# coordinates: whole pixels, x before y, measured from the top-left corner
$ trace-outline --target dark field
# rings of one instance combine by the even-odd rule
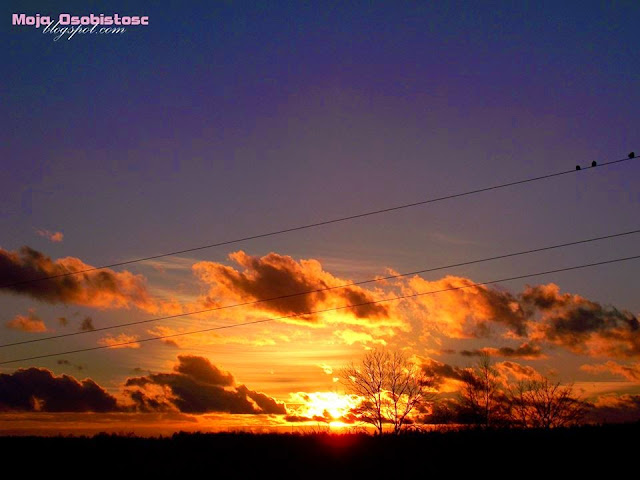
[[[272,473],[278,478],[409,478],[427,478],[436,475],[457,476],[461,474],[497,478],[527,475],[541,475],[555,478],[560,474],[572,479],[579,475],[593,476],[600,473],[607,477],[627,471],[626,477],[635,478],[638,464],[640,423],[551,430],[469,430],[376,437],[352,434],[339,435],[333,434],[251,434],[241,433],[189,434],[183,433],[161,438],[145,438],[102,434],[92,437],[0,437],[0,450],[4,459],[6,475],[8,465],[16,466],[22,474],[58,474],[87,478],[117,475],[127,478],[139,475],[157,474],[174,476],[195,475],[204,478],[250,478]]]

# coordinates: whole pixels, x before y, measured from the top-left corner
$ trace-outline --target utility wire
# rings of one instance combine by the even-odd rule
[[[579,170],[573,169],[511,182],[501,184],[415,202],[362,213],[298,226],[234,239],[186,249],[150,256],[69,272],[43,277],[4,284],[0,285],[0,289],[13,287],[30,283],[64,277],[147,261],[226,245],[293,232],[361,218],[400,210],[480,193],[528,183],[574,173],[583,172],[587,170],[616,164],[640,158],[636,157],[626,158],[605,162],[592,166],[587,166]]]
[[[192,331],[157,336],[117,343],[48,354],[34,356],[11,360],[1,361],[0,365],[78,353],[119,347],[146,342],[178,337],[257,324],[315,314],[348,309],[404,299],[464,289],[496,283],[516,280],[555,273],[563,272],[609,264],[637,259],[639,259],[640,255],[627,257],[563,268],[528,274],[454,287],[393,297],[343,306],[292,314],[279,317],[262,319],[248,322],[231,324]]]
[[[27,344],[63,338],[136,325],[154,322],[227,309],[279,300],[316,293],[394,279],[451,268],[470,265],[550,250],[554,249],[582,244],[640,233],[640,229],[624,232],[559,244],[523,251],[474,260],[443,266],[419,270],[359,281],[345,284],[278,296],[222,306],[213,307],[196,311],[113,325],[97,328],[87,331],[80,331],[21,341],[0,345],[0,348]]]

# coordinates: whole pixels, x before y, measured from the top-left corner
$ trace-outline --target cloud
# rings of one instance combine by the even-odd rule
[[[68,360],[64,359],[60,359],[55,362],[59,365],[62,365],[71,366],[75,368],[80,371],[84,370],[84,366],[72,363]]]
[[[592,374],[609,373],[625,378],[631,382],[640,382],[640,362],[632,365],[622,365],[614,361],[608,361],[601,364],[582,365],[580,369]]]
[[[468,378],[467,369],[448,364],[431,359],[423,359],[422,368],[423,371],[426,376],[433,379],[434,385],[440,392],[456,392],[459,388],[459,383]]]
[[[207,384],[222,386],[232,386],[234,383],[234,378],[230,373],[222,371],[215,366],[207,359],[203,357],[187,355],[178,356],[179,363],[174,367],[174,371],[183,375],[192,377],[195,380]]]
[[[538,379],[542,377],[538,371],[532,367],[509,361],[495,363],[493,366],[502,378],[505,383],[513,380],[517,381],[526,380]]]
[[[329,375],[333,374],[333,369],[330,365],[326,364],[323,363],[323,364],[318,365],[323,371],[325,374]]]
[[[472,356],[487,353],[496,356],[528,359],[545,358],[542,348],[545,344],[559,346],[577,354],[623,358],[640,358],[640,320],[630,312],[601,304],[575,294],[561,293],[558,286],[552,283],[544,285],[528,286],[519,295],[501,291],[487,286],[474,286],[470,279],[450,276],[431,282],[416,276],[406,281],[397,281],[405,295],[428,292],[441,292],[403,300],[403,316],[416,328],[422,328],[424,338],[443,337],[457,339],[498,336],[525,341],[518,347],[487,348],[461,351],[461,355]],[[448,291],[444,290],[466,286],[460,290]]]
[[[94,331],[95,329],[94,325],[93,324],[93,320],[91,317],[87,316],[82,321],[79,328],[80,331]]]
[[[619,358],[640,357],[640,321],[632,313],[612,307],[605,306],[580,296],[566,293],[561,294],[557,285],[549,284],[526,288],[521,300],[527,309],[540,311],[541,318],[534,326],[531,338],[540,341],[546,341],[566,348],[574,353]]]
[[[128,378],[123,386],[123,398],[127,400],[122,403],[91,379],[79,381],[68,375],[55,376],[51,371],[41,368],[20,369],[10,374],[0,374],[0,412],[14,411],[49,412],[130,412],[135,411],[156,412],[210,413],[215,412],[237,414],[286,414],[285,405],[262,393],[251,390],[244,385],[236,385],[232,375],[216,367],[205,357],[184,355],[178,357],[178,362],[171,373],[150,373],[145,376]],[[80,370],[83,366],[75,365],[64,358],[57,361],[60,366],[72,366]]]
[[[11,320],[6,323],[6,326],[11,329],[19,330],[24,332],[37,333],[47,332],[47,328],[43,320],[36,315],[34,310],[30,309],[27,315],[18,314]]]
[[[622,395],[608,394],[599,397],[592,406],[588,415],[590,420],[600,423],[611,423],[634,422],[640,421],[640,395],[624,394]]]
[[[290,257],[272,253],[262,257],[251,256],[242,251],[237,251],[228,256],[240,269],[212,262],[199,262],[193,266],[194,273],[202,281],[209,285],[209,291],[204,304],[212,306],[220,305],[223,300],[239,302],[250,302],[261,299],[278,297],[312,291],[316,292],[305,295],[299,295],[256,304],[254,308],[280,315],[300,315],[298,322],[318,322],[323,315],[303,315],[312,311],[370,302],[380,298],[379,292],[355,286],[326,291],[315,291],[350,283],[323,270],[319,261],[311,259],[297,261]],[[368,323],[383,322],[390,319],[390,307],[385,304],[368,304],[349,309],[340,310],[338,316],[334,311],[330,317],[339,317],[339,321],[346,323]]]
[[[155,373],[140,377],[128,378],[125,384],[130,398],[139,410],[177,410],[184,413],[196,413],[225,412],[233,414],[286,414],[285,406],[267,395],[250,390],[244,385],[236,386],[232,375],[219,369],[203,356],[180,355],[172,373]]]
[[[462,382],[468,381],[473,378],[472,373],[474,367],[468,367],[464,368],[448,364],[431,359],[423,359],[422,366],[423,372],[429,377],[433,378],[435,385],[440,392],[453,392],[458,391]],[[509,361],[495,363],[492,365],[500,382],[504,385],[513,380],[517,381],[529,379],[536,379],[541,377],[540,373],[532,367]]]
[[[370,333],[356,331],[349,329],[344,330],[338,330],[334,331],[334,335],[342,340],[346,345],[352,345],[356,343],[360,343],[364,345],[369,344],[367,343],[386,345],[386,340],[378,338],[374,338]]]
[[[58,231],[54,232],[44,229],[37,229],[36,232],[39,236],[44,237],[51,241],[51,242],[58,243],[62,242],[64,237],[63,233]]]
[[[464,277],[448,276],[433,282],[416,276],[401,284],[404,295],[412,295],[417,293],[434,292],[433,294],[422,295],[404,301],[408,316],[420,319],[426,329],[437,332],[449,338],[473,338],[489,336],[495,327],[506,328],[515,336],[522,337],[527,334],[527,317],[515,295],[485,286],[473,286],[473,281]]]
[[[53,304],[74,304],[100,308],[126,308],[135,307],[151,312],[158,311],[159,306],[153,302],[147,290],[144,276],[135,275],[127,271],[115,272],[109,269],[87,272],[75,275],[62,276],[44,281],[30,281],[38,278],[62,275],[92,268],[77,258],[69,257],[54,260],[40,252],[24,245],[18,252],[8,251],[0,248],[0,277],[5,291],[28,296],[41,301]]]
[[[73,377],[67,375],[55,376],[51,371],[40,368],[29,368],[27,369],[20,369],[11,374],[0,374],[0,411],[32,411],[55,412],[111,412],[119,410],[115,397],[112,396],[92,380],[86,379],[80,382]]]
[[[535,359],[544,358],[542,350],[539,346],[528,343],[524,343],[515,348],[509,347],[504,347],[496,348],[488,347],[472,350],[461,350],[459,353],[464,356],[471,357],[486,354],[497,357],[504,357],[528,359],[528,360]]]
[[[254,328],[240,334],[236,335],[227,334],[223,335],[210,331],[193,334],[187,334],[195,328],[193,327],[172,327],[160,325],[147,330],[150,335],[155,337],[174,336],[160,340],[164,344],[179,349],[199,348],[206,346],[228,344],[237,344],[257,346],[261,347],[266,346],[276,345],[276,340],[283,342],[288,342],[289,340],[286,336],[275,334],[271,332]]]
[[[139,338],[135,335],[128,335],[123,333],[116,336],[113,336],[110,334],[98,340],[98,344],[114,349],[120,349],[124,348],[137,349],[141,347],[140,343],[135,341]]]

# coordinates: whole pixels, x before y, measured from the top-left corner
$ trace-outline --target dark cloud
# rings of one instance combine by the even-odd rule
[[[233,377],[230,373],[222,371],[215,366],[207,359],[203,357],[187,355],[178,356],[179,363],[174,367],[174,371],[193,378],[195,380],[206,384],[222,386],[231,386],[235,383]]]
[[[529,343],[525,343],[515,348],[509,347],[494,348],[490,347],[480,349],[468,350],[462,350],[459,352],[461,355],[469,357],[480,356],[487,354],[491,356],[529,359],[540,358],[543,354],[542,349],[538,346]]]
[[[326,272],[316,260],[302,260],[298,262],[290,257],[272,253],[262,257],[254,257],[240,251],[230,254],[231,259],[245,270],[240,271],[235,268],[212,262],[201,262],[193,266],[196,275],[211,286],[207,300],[210,305],[217,305],[221,299],[230,297],[240,301],[250,301],[267,298],[272,298],[328,288],[348,283]],[[272,301],[260,303],[259,308],[285,315],[300,314],[315,310],[353,304],[362,304],[376,300],[372,293],[359,287],[348,287],[325,291],[321,291],[306,295],[299,295]],[[369,304],[350,309],[346,312],[358,318],[378,319],[389,317],[389,311],[387,305]]]
[[[157,308],[150,299],[143,277],[126,271],[116,272],[106,269],[68,276],[59,276],[72,272],[92,268],[77,258],[70,257],[54,260],[40,252],[24,245],[18,252],[8,251],[0,248],[0,283],[5,291],[28,296],[44,302],[53,303],[76,304],[104,308],[124,308],[132,306],[154,312]],[[31,281],[38,278],[58,276],[60,277],[44,281]]]
[[[603,305],[577,295],[561,294],[555,284],[528,287],[522,296],[522,302],[530,308],[540,309],[541,316],[534,333],[535,338],[565,347],[574,353],[621,358],[640,357],[640,320],[630,312]]]
[[[508,292],[499,291],[495,289],[486,288],[481,291],[490,310],[488,315],[493,317],[495,322],[502,324],[508,328],[518,336],[525,336],[527,333],[526,314],[517,300],[513,295]]]
[[[93,320],[91,317],[87,316],[82,321],[79,328],[80,331],[91,331],[95,330],[95,328],[93,324]]]
[[[463,381],[467,378],[466,371],[465,369],[431,359],[430,359],[423,363],[422,367],[423,371],[428,378],[433,378],[436,385],[438,386],[443,384],[447,379]]]
[[[612,423],[635,422],[640,421],[640,395],[625,394],[623,395],[615,395],[611,394],[599,397],[596,402],[590,405],[588,416],[588,420],[599,423]]]
[[[124,386],[128,388],[128,394],[138,409],[147,411],[176,409],[184,413],[198,413],[225,412],[235,414],[286,414],[284,405],[261,393],[249,390],[244,384],[233,388],[234,380],[232,375],[217,368],[207,358],[184,355],[179,357],[173,373],[156,373],[141,377],[128,378]]]
[[[0,374],[0,411],[33,411],[56,412],[110,412],[119,411],[116,399],[93,381],[89,379],[79,381],[69,375],[56,376],[49,370],[38,368],[29,368],[27,369],[20,369],[11,374]]]
[[[69,361],[65,359],[60,359],[55,362],[59,365],[64,365],[73,367],[80,371],[84,370],[84,366],[72,363]]]
[[[152,374],[127,379],[124,393],[131,400],[127,405],[118,403],[116,398],[90,379],[79,381],[68,375],[56,376],[49,370],[37,368],[21,369],[11,374],[0,374],[0,411],[84,412],[121,412],[137,410],[147,412],[167,412],[200,413],[223,412],[234,414],[286,414],[285,405],[264,394],[251,390],[243,385],[236,386],[232,375],[217,368],[205,358],[185,355],[179,356],[173,372]],[[60,358],[57,363],[62,366],[72,366],[79,369],[84,368]]]
[[[486,350],[488,349],[475,349],[473,350],[460,350],[459,353],[463,356],[468,357],[481,356],[487,354]]]

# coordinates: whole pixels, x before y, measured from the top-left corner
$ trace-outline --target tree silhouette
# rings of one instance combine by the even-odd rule
[[[432,378],[425,375],[421,367],[413,362],[402,352],[378,349],[367,352],[359,364],[352,364],[342,370],[341,377],[344,385],[350,393],[357,395],[361,398],[361,403],[353,410],[360,420],[373,426],[378,434],[383,434],[385,424],[392,424],[394,434],[398,435],[410,421],[410,413],[418,407],[433,399],[432,387],[434,383]]]
[[[459,399],[461,412],[461,417],[473,423],[489,426],[495,423],[503,409],[502,395],[500,391],[500,381],[498,373],[491,363],[489,354],[483,353],[474,367],[462,371],[461,378],[463,385],[459,393]]]
[[[509,406],[509,416],[514,424],[522,427],[543,428],[552,428],[566,426],[578,423],[586,413],[585,405],[575,394],[571,385],[565,386],[551,381],[545,377],[537,379],[518,382],[508,390]]]

